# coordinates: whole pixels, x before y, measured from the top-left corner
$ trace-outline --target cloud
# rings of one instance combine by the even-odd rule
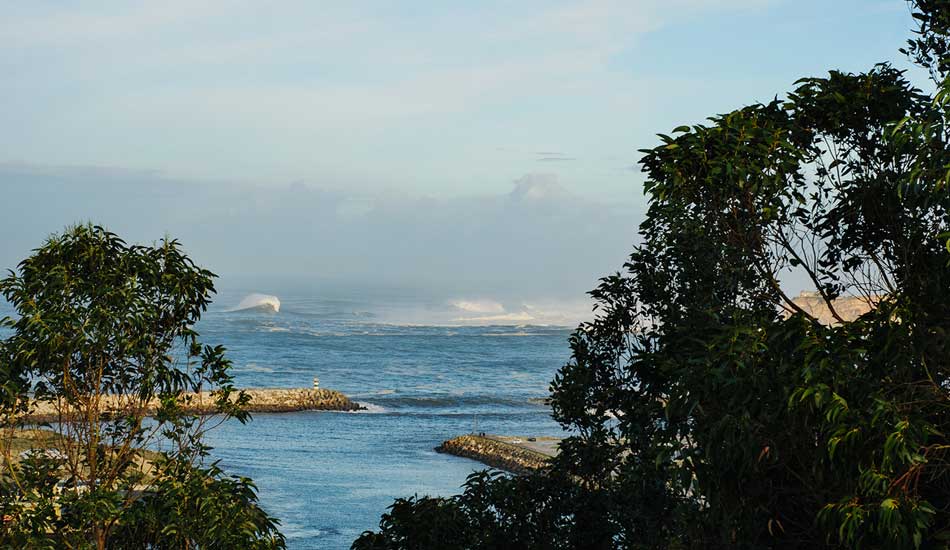
[[[41,165],[23,162],[0,162],[0,173],[7,177],[30,176],[70,179],[77,178],[85,178],[118,179],[131,182],[142,182],[157,178],[164,178],[164,173],[160,170],[151,170],[131,169],[120,167],[93,165],[74,165],[70,166],[58,165]]]
[[[518,201],[559,200],[565,199],[569,199],[570,195],[559,182],[557,175],[545,173],[534,173],[525,175],[514,182],[514,188],[509,195],[513,200]]]
[[[711,8],[698,0],[574,1],[528,0],[516,3],[456,5],[435,3],[412,13],[367,2],[317,3],[296,0],[265,7],[250,0],[23,4],[7,6],[0,24],[0,64],[11,81],[0,94],[0,117],[25,130],[0,139],[5,157],[40,163],[91,163],[165,167],[177,173],[276,180],[309,176],[383,180],[407,173],[415,161],[394,150],[408,139],[407,149],[443,148],[433,156],[468,147],[490,149],[512,112],[529,113],[540,97],[565,111],[578,112],[602,98],[603,90],[633,90],[629,77],[609,65],[613,54],[635,47],[639,36],[693,14],[734,5],[745,6],[752,0],[719,1]],[[454,166],[437,166],[424,176],[435,187],[448,171],[462,171],[467,154],[459,154]],[[545,134],[549,117],[540,109],[518,125]],[[365,168],[366,152],[389,148],[393,153]],[[397,183],[410,186],[423,179],[414,168],[413,176]],[[514,162],[492,174],[498,182]],[[536,138],[522,135],[524,149]]]
[[[580,299],[602,275],[616,270],[627,257],[636,234],[639,213],[633,204],[604,204],[567,192],[553,174],[528,174],[514,181],[509,192],[462,198],[435,198],[403,193],[374,193],[299,183],[274,188],[180,179],[166,175],[102,168],[68,168],[0,165],[0,194],[5,198],[0,222],[0,269],[13,267],[48,236],[70,224],[87,221],[103,224],[132,242],[153,242],[167,234],[180,239],[189,254],[200,264],[220,274],[223,288],[250,281],[253,288],[273,288],[280,280],[312,285],[322,282],[370,286],[385,285],[417,289],[421,295],[441,296],[444,304],[455,302],[455,311],[474,317],[529,313],[520,306],[509,310],[502,304],[553,299]]]
[[[577,160],[573,157],[559,152],[547,152],[544,151],[536,153],[538,162],[559,162],[572,161]]]

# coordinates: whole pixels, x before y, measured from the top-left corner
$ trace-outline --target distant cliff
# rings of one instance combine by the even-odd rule
[[[837,324],[838,320],[833,316],[827,304],[818,292],[803,291],[796,297],[792,299],[795,304],[824,324],[830,325]],[[871,310],[880,298],[875,296],[870,298],[860,297],[840,297],[832,302],[833,308],[844,321],[852,321]]]

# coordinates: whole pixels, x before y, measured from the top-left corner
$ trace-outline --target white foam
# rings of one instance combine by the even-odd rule
[[[588,298],[568,301],[508,299],[492,296],[468,296],[436,303],[415,304],[403,302],[397,303],[386,303],[373,312],[372,324],[381,326],[416,327],[443,327],[448,328],[495,325],[516,327],[535,326],[576,327],[580,322],[592,319],[591,307],[592,303]],[[377,332],[382,336],[398,336],[396,332],[387,329]],[[455,336],[455,331],[447,331],[446,336]],[[314,336],[331,336],[327,333],[321,333]],[[372,335],[376,328],[367,328]]]
[[[359,404],[364,409],[352,411],[347,411],[348,413],[359,414],[380,414],[388,412],[384,407],[371,403],[360,401]]]
[[[537,320],[534,316],[524,311],[516,313],[505,313],[497,315],[492,315],[457,318],[453,321],[479,324],[510,324],[515,323],[520,324],[527,323]]]
[[[505,308],[498,302],[490,300],[457,300],[450,303],[453,307],[468,313],[485,314],[501,314],[505,312]]]
[[[234,371],[239,371],[267,373],[273,373],[275,369],[268,367],[259,365],[256,363],[250,362],[243,365],[238,365],[234,366]]]
[[[257,293],[253,293],[243,298],[238,306],[229,311],[238,311],[258,308],[271,310],[275,313],[279,312],[281,306],[281,302],[276,296]]]

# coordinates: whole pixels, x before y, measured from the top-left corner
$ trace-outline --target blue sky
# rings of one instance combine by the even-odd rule
[[[884,60],[906,66],[897,50],[910,34],[911,18],[902,0],[642,0],[426,2],[203,0],[1,2],[4,16],[0,20],[0,235],[0,269],[12,268],[51,233],[84,220],[104,225],[132,242],[153,242],[166,234],[180,239],[193,259],[221,275],[220,287],[278,294],[293,286],[321,296],[337,288],[399,288],[449,307],[457,303],[487,304],[492,316],[520,322],[577,322],[590,308],[584,294],[599,278],[620,268],[636,240],[644,209],[637,150],[656,144],[655,133],[787,92],[798,78],[837,69],[858,72]]]
[[[90,166],[161,173],[170,177],[278,187],[299,181],[325,188],[451,197],[508,193],[514,181],[528,174],[551,174],[570,192],[610,201],[639,200],[638,149],[655,143],[654,134],[787,91],[798,77],[824,73],[828,68],[863,71],[879,60],[904,63],[897,51],[909,34],[911,19],[902,0],[593,0],[589,1],[371,2],[258,1],[66,2],[4,2],[0,30],[0,122],[0,162],[38,166]]]

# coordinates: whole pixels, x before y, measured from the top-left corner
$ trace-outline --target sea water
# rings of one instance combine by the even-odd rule
[[[322,298],[316,293],[261,295],[247,302],[248,292],[222,292],[196,327],[204,344],[225,345],[238,388],[312,387],[315,376],[322,387],[338,390],[368,408],[359,412],[256,413],[245,426],[232,419],[209,433],[207,441],[213,446],[212,456],[230,474],[251,477],[257,485],[262,506],[280,521],[290,549],[345,549],[365,530],[374,529],[395,498],[417,495],[457,495],[468,474],[487,467],[472,460],[436,453],[433,449],[444,440],[472,431],[527,436],[564,436],[543,402],[557,369],[569,359],[568,339],[571,329],[565,326],[468,324],[445,300],[421,304],[412,297]],[[14,313],[8,304],[0,302],[0,317]],[[498,309],[482,305],[475,309]]]
[[[468,474],[486,467],[471,460],[436,453],[433,449],[442,441],[471,431],[518,435],[564,435],[542,402],[557,369],[569,359],[569,328],[561,326],[501,325],[460,326],[450,318],[427,324],[401,322],[399,307],[379,302],[281,295],[279,313],[268,307],[232,311],[223,306],[241,300],[236,296],[219,298],[220,306],[209,311],[197,327],[203,342],[226,345],[238,387],[310,387],[317,376],[322,387],[338,390],[367,407],[366,411],[351,413],[327,412],[257,413],[246,426],[232,420],[209,434],[212,453],[229,473],[251,477],[256,482],[262,507],[279,519],[290,549],[347,548],[362,531],[377,528],[380,517],[396,498],[417,494],[447,496],[458,493]]]

